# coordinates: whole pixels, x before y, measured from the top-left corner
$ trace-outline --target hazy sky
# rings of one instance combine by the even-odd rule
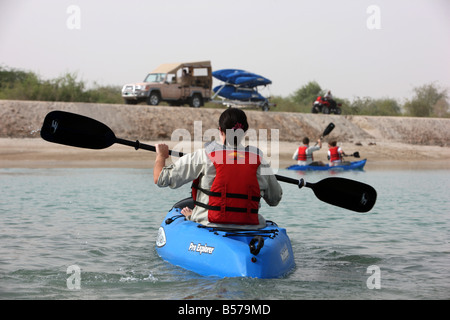
[[[266,76],[273,81],[270,90],[261,93],[286,96],[310,81],[316,80],[323,89],[330,89],[335,96],[349,98],[369,96],[374,98],[389,97],[401,100],[412,95],[412,88],[435,81],[440,87],[450,88],[450,0],[444,0],[255,0],[203,0],[69,0],[0,0],[0,66],[37,72],[44,79],[55,78],[67,72],[77,72],[81,79],[91,83],[96,82],[101,85],[120,85],[143,80],[146,74],[162,63],[205,60],[211,60],[214,70],[226,68],[240,68]]]

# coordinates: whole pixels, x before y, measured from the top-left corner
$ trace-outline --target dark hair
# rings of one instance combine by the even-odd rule
[[[310,141],[308,137],[305,137],[303,140],[303,144],[306,144],[304,145],[309,144]]]
[[[235,108],[227,108],[221,115],[219,119],[219,126],[222,131],[226,133],[226,129],[242,129],[245,133],[248,129],[248,124],[246,114],[241,109]]]
[[[247,118],[245,112],[240,109],[236,108],[227,108],[221,115],[219,119],[219,124],[220,130],[226,134],[228,138],[233,138],[228,140],[234,141],[230,144],[237,147],[239,141],[243,138],[244,134],[248,129],[249,125],[248,126]],[[239,131],[240,128],[243,131]]]
[[[334,147],[336,146],[337,142],[336,140],[333,140],[329,142],[330,145]]]

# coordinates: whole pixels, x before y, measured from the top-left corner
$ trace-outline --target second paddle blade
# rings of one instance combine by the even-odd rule
[[[63,111],[52,111],[45,117],[43,125],[41,129],[41,136],[44,140],[55,143],[82,148],[97,149],[103,149],[108,147],[116,142],[116,138],[112,130],[102,123],[96,120],[80,115]]]
[[[329,123],[329,124],[325,130],[324,131],[322,135],[322,137],[324,137],[331,133],[331,132],[334,128],[335,127],[334,123]]]
[[[357,212],[369,212],[375,204],[377,196],[377,192],[372,186],[356,181],[348,179],[335,177],[331,177],[322,180],[316,183],[307,183],[306,186],[312,188],[316,196],[321,200],[330,204]]]

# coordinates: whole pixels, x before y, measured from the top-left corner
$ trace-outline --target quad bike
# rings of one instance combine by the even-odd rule
[[[320,96],[313,102],[313,106],[311,112],[314,113],[319,113],[328,114],[332,113],[337,114],[341,114],[342,110],[341,109],[342,104],[335,101],[331,99],[325,99]]]

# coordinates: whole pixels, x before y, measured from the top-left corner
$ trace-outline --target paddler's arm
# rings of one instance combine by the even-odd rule
[[[274,175],[272,170],[269,164],[263,159],[261,164],[257,171],[257,177],[260,188],[263,194],[263,198],[269,206],[277,206],[280,201],[281,201],[283,193],[281,186],[278,181]]]
[[[265,176],[267,183],[268,187],[265,191],[263,198],[269,206],[277,206],[281,200],[282,198],[283,192],[281,187],[278,181],[274,175],[267,175],[269,176]]]
[[[157,184],[159,176],[161,172],[165,165],[165,161],[169,156],[169,150],[168,145],[164,144],[157,144],[155,145],[156,151],[156,157],[154,166],[153,171],[154,183]]]
[[[297,148],[292,157],[293,160],[298,160],[298,148]]]
[[[157,186],[162,187],[169,187],[173,189],[180,187],[185,184],[191,182],[200,176],[204,167],[202,164],[207,162],[207,156],[204,149],[197,150],[192,153],[185,154],[174,163],[166,166],[165,161],[166,157],[169,157],[167,146],[162,150],[160,150],[160,158],[156,157],[154,168],[154,181]],[[210,165],[214,168],[212,161]]]

